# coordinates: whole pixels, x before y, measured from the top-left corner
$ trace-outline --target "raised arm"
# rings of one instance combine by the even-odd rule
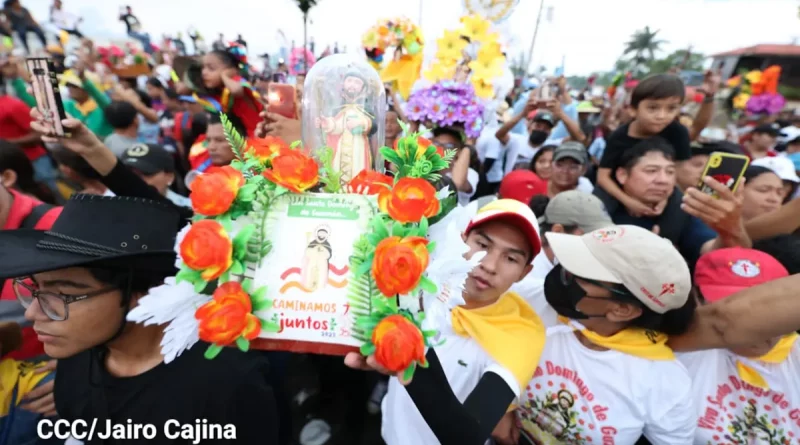
[[[768,341],[773,338],[788,334],[800,329],[800,299],[798,295],[800,288],[800,273],[791,276],[746,289],[717,302],[699,308],[695,314],[688,332],[679,336],[671,336],[668,343],[674,351],[688,351],[753,345]]]

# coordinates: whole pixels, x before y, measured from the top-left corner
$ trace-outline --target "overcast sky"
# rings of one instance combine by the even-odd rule
[[[621,54],[625,43],[634,31],[645,26],[660,30],[659,36],[669,43],[663,47],[668,51],[693,46],[696,51],[707,54],[760,43],[791,43],[794,38],[800,43],[800,23],[797,0],[545,0],[545,11],[552,7],[552,21],[542,20],[534,50],[534,66],[543,65],[551,70],[565,61],[566,74],[571,75],[609,70]],[[184,30],[192,24],[211,42],[221,32],[231,39],[241,32],[253,51],[276,51],[279,46],[277,35],[280,30],[300,45],[303,38],[302,17],[292,0],[129,0],[145,29],[154,36]],[[420,0],[319,0],[319,6],[312,11],[308,34],[315,37],[318,53],[328,44],[337,41],[351,52],[357,49],[362,33],[380,18],[404,15],[420,23]],[[124,25],[117,20],[120,4],[111,0],[64,0],[64,8],[85,18],[81,28],[86,34],[107,37],[124,36]],[[534,32],[540,0],[520,0],[512,17],[503,24],[505,34],[511,37],[510,55],[515,57],[521,52],[527,53]],[[433,44],[443,30],[456,26],[463,11],[463,0],[426,0],[422,8],[421,23],[426,39]],[[40,21],[45,21],[51,0],[21,0]]]

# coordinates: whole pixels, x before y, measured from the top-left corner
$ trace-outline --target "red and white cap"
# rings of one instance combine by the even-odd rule
[[[725,248],[710,252],[700,257],[695,267],[695,282],[706,301],[711,302],[717,301],[745,289],[788,276],[788,271],[777,259],[763,252],[757,250],[741,248]]]
[[[545,235],[556,258],[563,268],[576,276],[592,280],[622,285],[651,310],[660,314],[682,307],[689,297],[691,289],[691,273],[684,259],[670,241],[638,226],[626,225],[618,225],[599,229],[580,236],[560,233],[549,232]]]
[[[539,234],[539,227],[534,212],[526,205],[513,199],[498,199],[487,204],[478,210],[476,214],[471,220],[466,228],[465,233],[468,233],[475,228],[487,222],[502,219],[508,221],[523,232],[529,241],[531,250],[531,261],[541,251],[541,242]]]

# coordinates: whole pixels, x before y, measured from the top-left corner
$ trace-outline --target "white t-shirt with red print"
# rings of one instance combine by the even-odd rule
[[[767,382],[771,389],[764,389],[747,384],[739,378],[736,364],[738,356],[727,350],[712,350],[680,354],[679,359],[686,366],[693,378],[692,393],[695,399],[697,428],[694,443],[698,445],[720,444],[775,445],[800,445],[800,341],[797,341],[785,362],[773,364],[749,360],[744,363],[756,370]]]
[[[694,437],[696,421],[689,374],[679,361],[656,361],[637,357],[613,350],[599,351],[587,349],[574,334],[562,327],[548,329],[547,341],[536,374],[520,397],[517,414],[522,426],[521,433],[531,444],[542,445],[569,444],[592,445],[614,444],[619,445],[633,445],[644,434],[653,445],[690,445]]]

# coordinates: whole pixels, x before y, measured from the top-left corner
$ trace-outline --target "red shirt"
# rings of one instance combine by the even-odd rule
[[[30,122],[31,124],[30,108],[22,101],[14,97],[3,94],[0,98],[0,139],[13,140],[28,135],[31,131]],[[46,150],[40,145],[23,147],[24,152],[31,161],[38,159],[46,154]]]
[[[17,300],[16,295],[13,289],[11,280],[4,280],[0,294],[0,319],[18,322],[22,327],[23,342],[21,348],[2,357],[20,360],[27,360],[44,354],[43,345],[39,342],[30,322],[24,319],[24,309]],[[26,218],[41,201],[13,190],[7,189],[13,195],[13,203],[3,230],[18,229]],[[36,224],[34,228],[38,230],[48,230],[61,213],[62,207],[55,207],[44,214]]]

